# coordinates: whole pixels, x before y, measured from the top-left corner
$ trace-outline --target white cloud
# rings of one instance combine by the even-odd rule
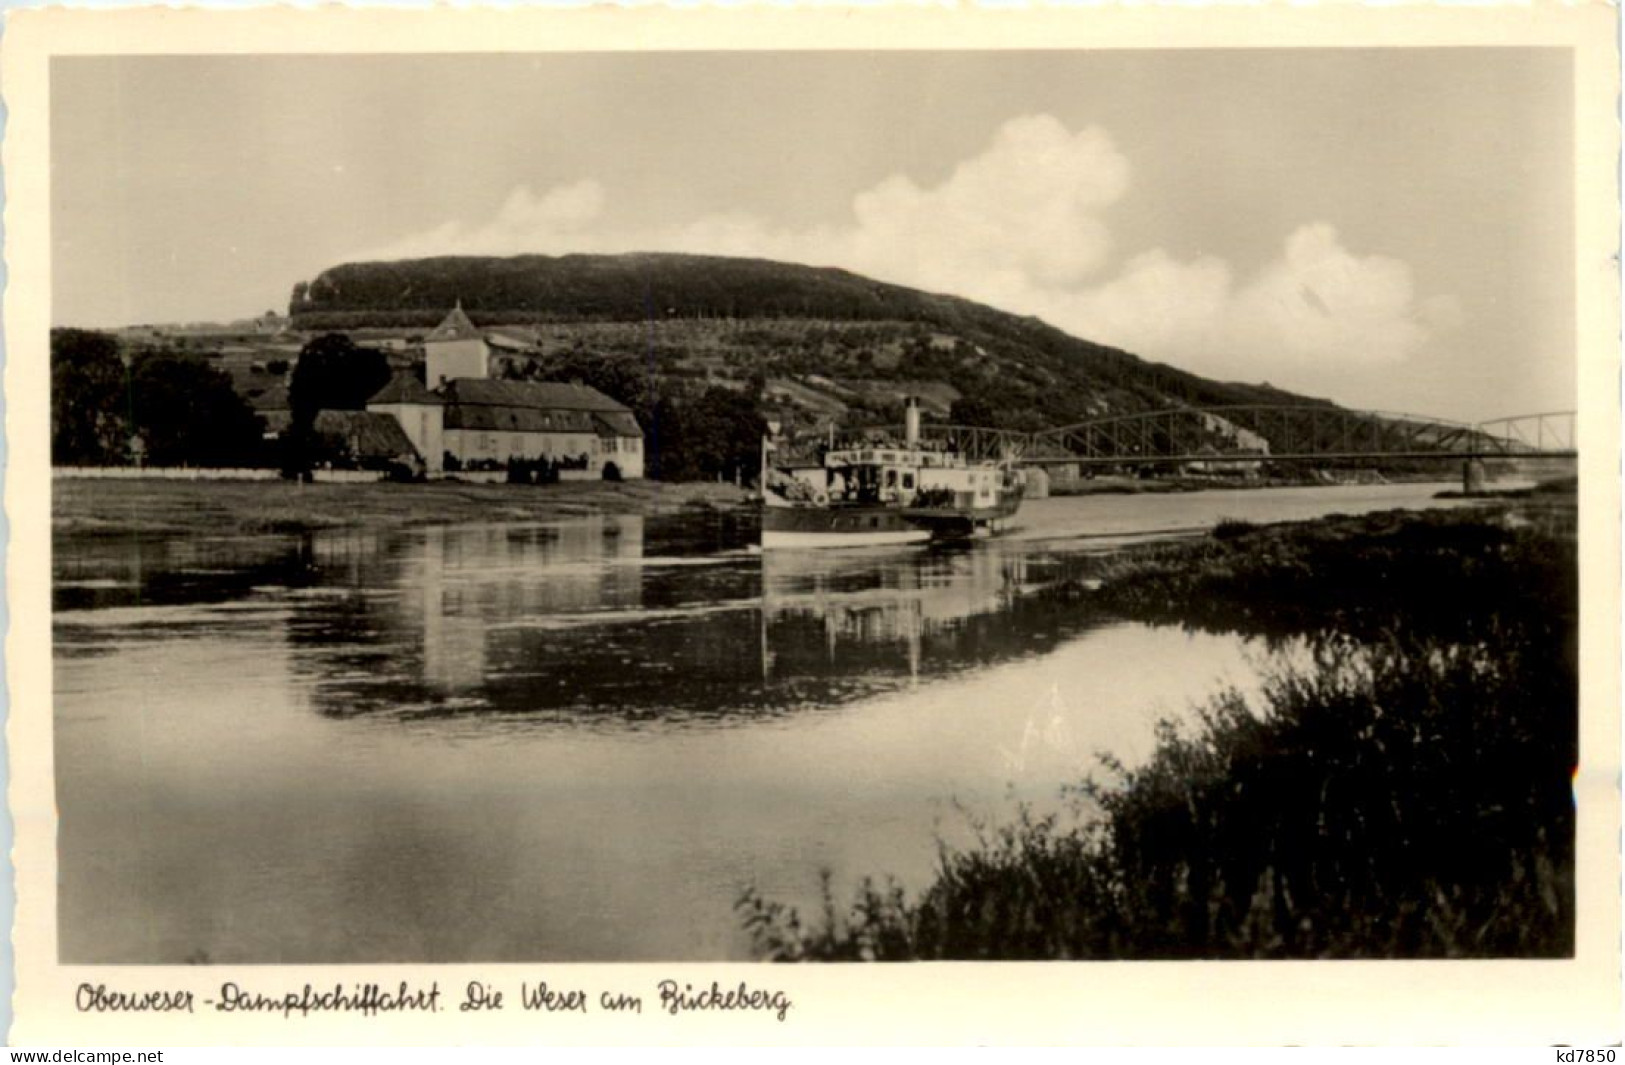
[[[554,188],[539,196],[527,187],[514,188],[492,219],[472,228],[452,221],[381,247],[363,252],[354,257],[361,261],[390,260],[456,254],[483,255],[505,255],[531,253],[566,242],[590,239],[589,230],[601,220],[607,196],[599,182],[589,179]]]
[[[1312,381],[1322,371],[1388,366],[1419,353],[1433,337],[1460,325],[1461,308],[1447,295],[1418,299],[1409,266],[1394,258],[1350,252],[1329,223],[1306,223],[1288,235],[1277,258],[1249,277],[1239,278],[1230,263],[1210,255],[1183,262],[1160,249],[1139,252],[1111,271],[1112,240],[1104,215],[1130,188],[1131,166],[1104,130],[1092,127],[1074,132],[1049,115],[1034,115],[1005,122],[982,153],[960,162],[941,183],[924,188],[906,175],[895,174],[853,197],[850,219],[835,225],[788,229],[745,213],[710,215],[648,230],[617,226],[603,186],[591,179],[537,193],[515,188],[491,220],[472,226],[452,222],[364,254],[362,258],[638,250],[743,255],[847,268],[879,279],[973,298],[1016,313],[1035,314],[1075,334],[1204,373],[1231,378]]]
[[[1238,283],[1229,264],[1210,256],[1183,263],[1156,249],[1130,260],[1116,278],[1071,297],[1058,293],[1048,309],[1056,325],[1209,375],[1238,379],[1312,382],[1326,372],[1392,366],[1420,353],[1432,339],[1461,326],[1462,310],[1451,296],[1417,300],[1410,268],[1399,260],[1378,255],[1358,256],[1343,246],[1333,226],[1317,223],[1299,227],[1287,237],[1279,255],[1254,275]]]
[[[1232,270],[1224,260],[1209,256],[1181,263],[1159,249],[1134,256],[1113,279],[1075,294],[1057,294],[1049,310],[1057,325],[1078,329],[1082,335],[1140,352],[1189,352],[1201,349],[1215,339],[1215,324],[1224,320],[1233,296]]]
[[[1379,256],[1357,257],[1342,247],[1332,226],[1316,224],[1300,227],[1287,238],[1282,255],[1240,291],[1230,307],[1228,338],[1242,352],[1272,355],[1288,362],[1313,363],[1328,359],[1383,363],[1400,361],[1418,349],[1427,336],[1415,302],[1410,270],[1403,262]]]
[[[894,175],[853,197],[851,221],[843,225],[786,230],[745,214],[715,215],[649,230],[631,231],[617,227],[606,215],[603,186],[591,179],[537,194],[524,186],[513,191],[492,220],[472,227],[453,222],[356,255],[361,259],[393,259],[435,254],[505,254],[580,251],[671,250],[785,258],[822,265],[839,265],[885,279],[964,293],[987,291],[989,278],[1004,278],[992,288],[1069,286],[1102,267],[1110,250],[1109,233],[1098,213],[1124,195],[1130,167],[1105,132],[1093,127],[1073,134],[1051,116],[1015,118],[1004,125],[984,152],[960,163],[940,185],[923,189],[904,175]]]
[[[854,198],[855,225],[845,235],[851,259],[879,272],[956,286],[975,285],[978,274],[1013,274],[1038,288],[1064,288],[1078,283],[1103,265],[1110,251],[1109,233],[1098,213],[1119,199],[1128,188],[1129,166],[1105,132],[1092,127],[1072,134],[1051,116],[1029,116],[1005,123],[985,153],[961,163],[942,185],[924,190],[902,175],[892,177]]]

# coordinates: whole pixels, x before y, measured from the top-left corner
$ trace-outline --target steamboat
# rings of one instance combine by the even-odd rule
[[[893,545],[987,536],[1003,530],[1018,511],[1023,493],[1022,475],[1010,461],[974,463],[952,449],[921,443],[919,405],[911,398],[906,407],[903,443],[868,441],[826,448],[818,462],[768,464],[765,442],[761,545],[763,549]]]

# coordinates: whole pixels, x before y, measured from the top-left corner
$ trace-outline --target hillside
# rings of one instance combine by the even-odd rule
[[[589,354],[665,384],[698,380],[740,385],[766,382],[769,401],[800,418],[857,421],[893,413],[904,394],[920,394],[939,417],[960,397],[982,401],[993,422],[1015,428],[1041,428],[1093,416],[1183,405],[1319,402],[1261,385],[1216,382],[1069,335],[1034,318],[1011,315],[967,300],[877,282],[845,271],[757,260],[666,254],[442,258],[339,265],[295,287],[289,311],[297,330],[428,329],[458,300],[481,328],[510,327],[517,374],[546,376],[571,357]]]

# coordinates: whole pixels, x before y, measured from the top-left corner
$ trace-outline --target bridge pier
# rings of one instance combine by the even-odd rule
[[[1486,478],[1486,471],[1483,461],[1477,458],[1469,458],[1463,461],[1462,474],[1463,493],[1474,494],[1484,491]]]

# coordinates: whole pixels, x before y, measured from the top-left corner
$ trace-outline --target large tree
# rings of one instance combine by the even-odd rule
[[[326,333],[304,344],[289,382],[290,425],[283,435],[281,462],[285,476],[304,477],[317,463],[331,457],[313,429],[319,410],[358,410],[389,381],[392,372],[382,351],[358,347],[346,334]]]
[[[388,383],[392,374],[387,359],[381,351],[358,347],[346,334],[328,333],[313,339],[303,346],[289,384],[289,403],[294,426],[309,428],[319,410],[364,409],[368,399]]]
[[[146,462],[158,466],[200,466],[221,467],[255,465],[261,459],[263,422],[232,388],[230,377],[194,357],[165,352],[154,352],[137,356],[132,365],[130,379],[130,403],[131,427],[144,443]]]
[[[105,464],[122,462],[127,455],[128,433],[126,421],[128,403],[126,370],[115,338],[105,333],[74,329],[56,329],[51,332],[51,372],[52,462],[60,464]]]
[[[661,476],[693,477],[754,478],[758,472],[762,441],[766,426],[754,400],[748,395],[719,386],[711,386],[697,397],[679,407],[681,451],[674,456],[662,449]]]

